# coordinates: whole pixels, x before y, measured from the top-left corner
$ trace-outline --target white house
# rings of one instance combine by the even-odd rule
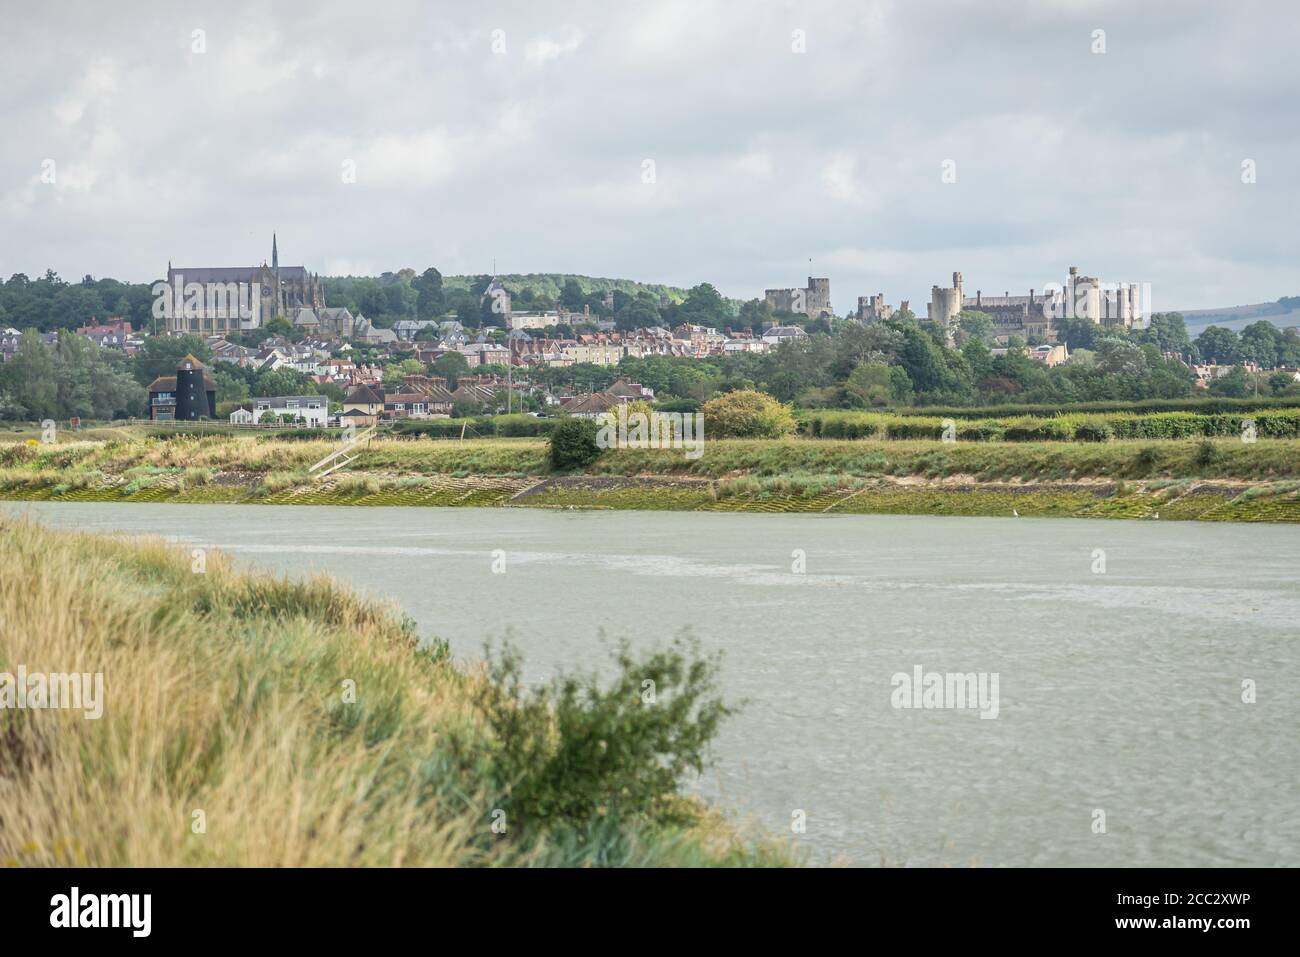
[[[319,395],[307,396],[264,397],[252,400],[253,410],[238,409],[231,413],[230,420],[232,424],[260,423],[264,416],[278,417],[292,415],[309,427],[323,427],[327,424],[328,414],[328,397]]]
[[[796,326],[776,326],[766,330],[761,338],[772,347],[778,346],[784,342],[807,338],[806,331]]]

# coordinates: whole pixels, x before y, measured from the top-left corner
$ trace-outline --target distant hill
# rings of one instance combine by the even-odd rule
[[[1210,325],[1239,330],[1256,321],[1266,320],[1281,328],[1300,325],[1300,296],[1283,297],[1276,302],[1252,304],[1199,310],[1177,310],[1183,314],[1188,331],[1196,332]]]
[[[514,295],[528,290],[536,295],[550,299],[556,299],[569,279],[576,280],[586,295],[595,292],[620,291],[630,295],[646,290],[656,296],[666,296],[677,303],[684,300],[688,291],[683,288],[660,284],[643,283],[631,280],[593,277],[569,274],[542,273],[538,274],[502,274],[497,277]],[[458,275],[454,276],[444,276],[443,283],[445,289],[468,289],[480,275]]]

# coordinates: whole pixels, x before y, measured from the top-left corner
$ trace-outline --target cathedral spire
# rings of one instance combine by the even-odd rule
[[[272,264],[272,268],[278,270],[278,257],[277,238],[275,233],[273,232]]]

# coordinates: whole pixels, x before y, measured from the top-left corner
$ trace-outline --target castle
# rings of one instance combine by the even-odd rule
[[[859,296],[857,300],[857,308],[854,317],[860,322],[867,323],[876,322],[888,318],[893,314],[893,310],[884,302],[884,293],[878,293],[873,296]],[[903,300],[900,307],[900,311],[907,311],[910,304],[908,300]]]
[[[830,299],[830,278],[817,278],[809,277],[807,288],[767,289],[764,294],[764,300],[773,311],[786,313],[801,314],[811,318],[831,318],[835,315]]]
[[[168,264],[166,295],[172,300],[166,313],[168,334],[195,333],[213,335],[256,329],[272,318],[297,316],[302,308],[319,311],[325,307],[324,285],[320,277],[301,266],[283,266],[279,265],[277,237],[273,234],[271,262],[252,267],[216,267],[174,268]],[[256,290],[256,308],[251,300],[252,290]]]
[[[1130,328],[1141,323],[1147,311],[1143,301],[1143,287],[1135,283],[1104,283],[1095,277],[1080,275],[1077,267],[1070,266],[1065,286],[1058,289],[1047,289],[1040,296],[1032,289],[1024,296],[984,297],[979,289],[973,298],[964,294],[961,272],[954,272],[951,287],[933,286],[927,309],[927,318],[946,327],[950,334],[963,310],[985,313],[992,319],[994,337],[1037,337],[1047,341],[1055,340],[1058,320],[1064,318],[1085,318],[1104,327],[1120,326]]]

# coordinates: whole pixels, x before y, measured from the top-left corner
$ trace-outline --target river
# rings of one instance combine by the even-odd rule
[[[714,767],[690,785],[741,819],[796,838],[814,862],[905,865],[1300,865],[1300,532],[1287,526],[999,518],[156,504],[2,503],[5,512],[30,514],[56,527],[168,536],[187,545],[220,548],[248,563],[298,575],[322,569],[374,596],[397,602],[428,633],[447,638],[457,658],[480,658],[486,642],[509,637],[525,656],[529,681],[542,680],[556,670],[595,668],[619,639],[649,649],[684,631],[721,653],[723,696],[744,705],[716,741]],[[956,708],[951,689],[931,707],[900,685],[916,671],[977,675],[986,695]]]

